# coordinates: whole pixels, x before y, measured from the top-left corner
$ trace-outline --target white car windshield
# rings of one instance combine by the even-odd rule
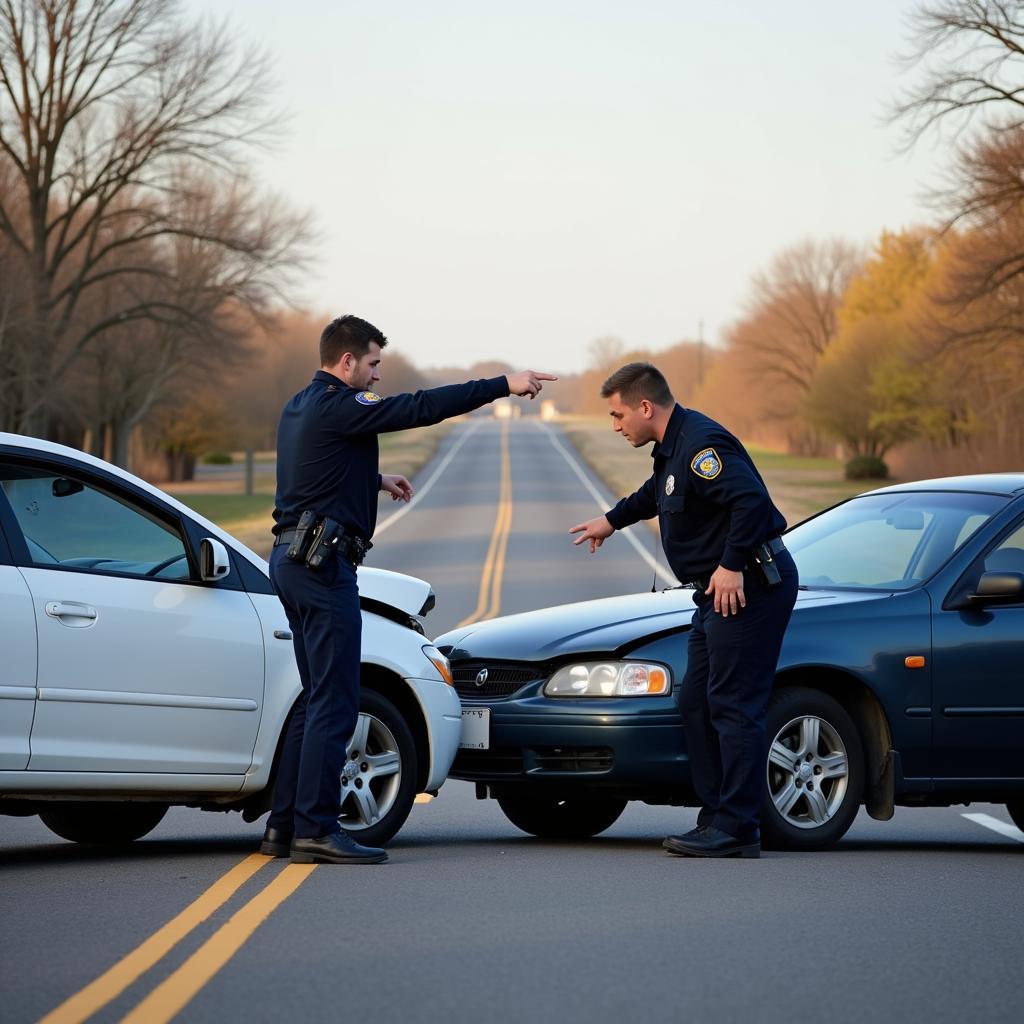
[[[906,590],[928,579],[975,533],[990,516],[1003,507],[1008,499],[997,495],[954,492],[899,492],[884,494],[873,494],[853,499],[787,532],[785,541],[798,566],[801,585],[811,588],[834,587],[885,591]]]

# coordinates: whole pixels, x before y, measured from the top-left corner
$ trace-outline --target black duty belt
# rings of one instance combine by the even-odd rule
[[[336,551],[351,562],[355,567],[361,565],[372,545],[358,537],[350,535],[342,535],[335,546]],[[274,547],[291,544],[296,534],[296,529],[292,528],[284,530],[275,538]]]
[[[782,537],[775,537],[765,542],[764,546],[766,546],[773,556],[777,555],[786,550]],[[686,585],[691,585],[702,591],[706,591],[710,581],[710,576],[691,579]],[[743,566],[744,571],[754,568],[756,568],[756,563],[752,555],[747,564]]]

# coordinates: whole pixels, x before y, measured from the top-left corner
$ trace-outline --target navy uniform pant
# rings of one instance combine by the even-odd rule
[[[269,825],[303,838],[321,836],[339,831],[341,773],[346,757],[346,746],[355,729],[358,717],[361,634],[361,619],[356,569],[348,560],[338,555],[329,558],[318,572],[286,558],[286,545],[273,548],[270,564],[271,581],[283,605],[291,629],[302,690],[288,724],[278,770]]]
[[[764,724],[783,638],[796,598],[798,583],[796,565],[787,551],[775,556],[783,582],[770,590],[753,572],[745,573],[744,589],[747,604],[737,615],[722,616],[714,610],[713,596],[696,590],[696,606],[688,646],[688,664],[681,691],[681,709],[693,786],[701,807],[697,825],[710,825],[748,842],[758,836],[760,808],[766,784],[767,743]]]

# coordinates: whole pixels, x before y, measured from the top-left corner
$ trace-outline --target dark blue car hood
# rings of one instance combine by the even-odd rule
[[[627,650],[653,635],[688,629],[694,609],[692,589],[678,589],[661,592],[637,594],[577,603],[518,614],[456,628],[436,639],[437,646],[451,647],[451,657],[523,661],[545,661],[566,655],[605,654]],[[799,592],[796,615],[803,608],[850,603],[881,598],[888,595],[877,593],[814,590]]]

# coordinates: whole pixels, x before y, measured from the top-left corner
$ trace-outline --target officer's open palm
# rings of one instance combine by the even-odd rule
[[[590,546],[590,553],[594,553],[614,531],[606,516],[601,516],[570,528],[570,534],[582,534],[573,543],[577,546],[589,540]]]
[[[395,501],[400,500],[408,502],[412,499],[414,491],[411,484],[405,476],[397,475],[382,475],[381,480],[381,490],[390,494]]]
[[[557,381],[557,376],[530,370],[508,375],[507,378],[510,394],[524,397],[528,395],[532,400],[542,389],[542,381]]]

